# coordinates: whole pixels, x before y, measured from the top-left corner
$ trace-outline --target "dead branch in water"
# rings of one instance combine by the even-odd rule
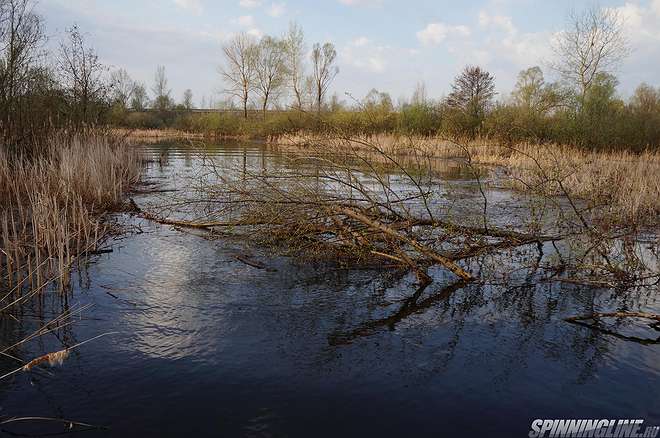
[[[647,313],[641,312],[613,312],[609,313],[594,313],[589,315],[575,316],[563,319],[568,322],[580,321],[589,320],[594,320],[602,318],[639,318],[653,320],[660,322],[660,315],[656,314]]]

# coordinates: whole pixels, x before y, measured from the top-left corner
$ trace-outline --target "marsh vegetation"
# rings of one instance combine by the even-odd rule
[[[383,351],[405,361],[392,347],[370,348],[369,338],[385,343],[412,342],[407,321],[428,330],[431,344],[448,335],[442,359],[424,358],[446,370],[458,350],[463,325],[490,318],[501,328],[479,329],[467,339],[482,343],[490,329],[520,350],[530,337],[548,357],[554,354],[538,333],[551,329],[553,343],[564,345],[566,332],[575,338],[569,353],[594,367],[580,371],[589,379],[609,345],[600,335],[641,346],[656,346],[660,276],[660,90],[642,83],[628,100],[618,96],[615,72],[631,50],[616,11],[596,8],[571,16],[569,28],[555,44],[556,60],[545,69],[557,79],[551,83],[539,66],[523,70],[511,95],[498,96],[496,78],[481,66],[466,66],[456,77],[447,96],[432,99],[420,83],[412,96],[395,103],[387,93],[373,89],[362,99],[329,95],[339,70],[335,46],[328,41],[307,46],[302,28],[294,23],[283,36],[234,35],[218,50],[224,101],[197,110],[190,88],[177,103],[169,87],[166,66],[157,66],[152,86],[134,81],[126,70],[106,67],[77,26],[68,29],[54,51],[46,51],[43,18],[34,13],[32,0],[0,0],[0,319],[7,328],[0,350],[0,384],[15,384],[31,395],[31,376],[41,377],[45,364],[66,366],[74,349],[113,332],[125,335],[127,345],[111,346],[92,367],[115,385],[117,376],[103,362],[134,361],[151,370],[145,358],[197,360],[205,375],[218,377],[223,342],[238,342],[226,348],[238,354],[234,379],[246,370],[252,379],[270,365],[261,350],[277,355],[264,340],[284,332],[283,346],[299,338],[314,353],[307,369],[319,374],[318,362],[344,366],[337,351],[343,347],[367,369]],[[81,290],[95,292],[107,319],[76,327],[75,321],[84,321],[92,305],[78,302]],[[121,238],[128,252],[99,262],[99,285],[87,274],[94,261],[118,247]],[[623,363],[641,381],[657,374],[657,366]],[[92,428],[89,423],[64,420],[59,414],[40,418],[76,429]],[[0,426],[33,421],[34,417],[0,418]],[[298,372],[294,363],[283,375],[289,379]],[[507,353],[502,362],[517,362],[517,355]],[[255,318],[270,325],[254,329]],[[377,373],[376,384],[382,388],[386,380]],[[161,396],[165,383],[151,389]],[[248,334],[236,334],[248,323]]]

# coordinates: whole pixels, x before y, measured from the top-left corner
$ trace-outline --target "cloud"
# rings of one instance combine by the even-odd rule
[[[471,32],[467,26],[459,25],[455,26],[442,23],[430,23],[422,30],[417,32],[417,38],[422,44],[428,46],[441,44],[446,38],[454,36],[465,37],[470,36]]]
[[[387,60],[389,57],[390,48],[385,46],[379,46],[375,45],[367,37],[361,36],[352,41],[340,51],[340,61],[351,66],[356,68],[360,72],[372,73],[377,74],[385,72],[387,65]]]
[[[263,1],[259,0],[240,0],[239,2],[239,6],[245,8],[255,8],[261,5]]]
[[[247,29],[246,33],[258,39],[260,39],[264,35],[262,31],[260,29],[256,28],[252,28],[248,30]]]
[[[481,27],[488,28],[488,27],[498,29],[508,34],[515,34],[517,30],[513,23],[512,18],[508,16],[498,15],[491,15],[486,12],[482,10],[479,14],[479,23]]]
[[[174,3],[179,7],[183,9],[187,10],[196,15],[201,15],[203,8],[200,0],[174,0]]]
[[[264,35],[263,31],[257,26],[253,16],[251,15],[243,15],[245,16],[240,16],[231,20],[232,23],[242,28],[245,33],[259,39]]]
[[[244,16],[240,16],[232,21],[242,27],[251,27],[255,26],[254,17],[250,15],[246,15]]]
[[[272,3],[268,11],[268,14],[273,17],[276,18],[280,17],[285,14],[286,10],[286,4],[284,3]]]

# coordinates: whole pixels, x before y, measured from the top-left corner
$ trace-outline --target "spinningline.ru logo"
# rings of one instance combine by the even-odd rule
[[[593,438],[653,438],[657,437],[660,431],[660,426],[649,426],[644,429],[642,427],[644,420],[640,419],[620,419],[616,420],[610,419],[555,419],[551,420],[547,419],[535,419],[531,424],[531,429],[529,433],[529,438],[558,438],[571,437],[580,438],[584,437]]]

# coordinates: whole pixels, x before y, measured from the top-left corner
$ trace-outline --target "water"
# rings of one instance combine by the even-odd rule
[[[660,425],[660,345],[626,340],[623,336],[654,341],[660,336],[658,330],[639,322],[623,321],[610,327],[616,336],[562,321],[565,316],[621,309],[659,312],[657,290],[643,290],[626,294],[566,284],[517,281],[501,285],[460,285],[439,269],[432,272],[435,280],[413,303],[414,278],[367,270],[351,271],[319,263],[306,263],[272,255],[258,245],[236,238],[208,238],[204,233],[179,230],[122,214],[117,219],[132,231],[111,243],[114,249],[77,274],[76,287],[65,302],[52,293],[41,306],[26,307],[23,325],[3,318],[0,332],[3,345],[11,344],[66,308],[92,304],[74,324],[26,344],[16,353],[25,360],[98,335],[112,333],[77,348],[61,367],[45,367],[0,381],[0,415],[56,417],[109,427],[87,432],[83,436],[231,437],[382,436],[526,437],[533,418],[644,418],[648,425]],[[199,172],[199,157],[183,145],[148,145],[144,149],[156,159],[148,168],[148,180],[164,188],[182,188]],[[217,159],[272,166],[287,165],[280,155],[258,146],[229,144],[208,147]],[[64,431],[60,424],[32,421],[2,426],[5,433],[42,434]],[[494,207],[506,212],[517,195],[498,190],[490,191]],[[173,192],[136,195],[139,205],[152,205],[172,199]],[[467,190],[471,183],[459,169],[450,168],[444,176]],[[239,261],[235,256],[248,256],[271,269],[257,269]],[[502,266],[502,260],[483,259],[484,270]],[[10,359],[1,359],[2,372],[17,367]],[[507,259],[530,256],[523,251]]]

